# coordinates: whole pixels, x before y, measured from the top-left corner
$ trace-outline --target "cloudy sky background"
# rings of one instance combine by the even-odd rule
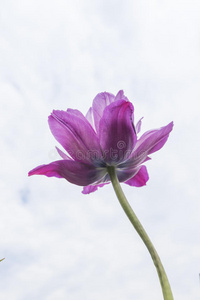
[[[38,165],[58,159],[55,149],[56,142],[50,132],[46,120],[52,109],[77,108],[85,114],[97,92],[106,91],[116,94],[119,89],[124,89],[126,96],[134,103],[136,120],[144,116],[142,131],[160,127],[174,121],[175,126],[165,147],[151,156],[152,160],[146,163],[151,178],[145,188],[133,188],[123,185],[127,198],[152,239],[166,269],[176,300],[200,299],[200,213],[199,184],[200,145],[199,138],[200,60],[200,2],[193,0],[112,1],[16,0],[0,0],[0,7],[0,167],[0,258],[6,258],[0,265],[0,298],[12,300],[79,300],[148,299],[161,300],[162,296],[155,268],[145,247],[129,223],[115,197],[111,185],[106,186],[94,194],[86,195],[81,194],[81,188],[70,184],[63,179],[49,178],[37,176],[28,178],[26,172]]]

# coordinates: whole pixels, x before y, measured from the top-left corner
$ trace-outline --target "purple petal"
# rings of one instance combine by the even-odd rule
[[[94,130],[90,124],[84,116],[78,111],[74,110],[66,111],[54,111],[49,118],[49,125],[53,135],[56,139],[64,148],[74,160],[84,162],[90,162],[102,159],[101,149],[99,144],[99,140]]]
[[[149,131],[143,134],[136,144],[133,152],[127,161],[121,166],[124,167],[135,167],[140,164],[146,161],[148,155],[162,148],[166,142],[173,127],[173,122],[172,122],[167,125],[159,129]]]
[[[139,133],[141,129],[142,122],[143,116],[137,123],[135,127],[136,133],[137,135]]]
[[[149,179],[149,177],[146,166],[143,165],[139,170],[133,177],[128,180],[123,183],[125,183],[131,186],[141,187],[142,186],[146,185],[146,183]]]
[[[106,173],[106,169],[100,168],[102,169],[98,168],[98,169],[91,165],[71,160],[59,160],[61,161],[56,161],[51,163],[47,165],[42,165],[37,167],[29,172],[28,176],[37,175],[44,175],[48,177],[51,177],[64,178],[68,181],[72,183],[77,185],[84,186],[90,185],[94,183],[104,177]]]
[[[105,92],[97,94],[97,95],[94,99],[92,108],[90,108],[86,116],[86,117],[94,129],[95,127],[98,134],[99,130],[99,123],[101,118],[102,118],[105,107],[109,105],[113,102],[119,100],[124,100],[128,101],[128,99],[124,94],[123,90],[120,90],[115,97],[113,94]]]
[[[102,119],[101,118],[99,129],[99,137],[101,146],[104,152],[104,160],[108,163],[114,165],[128,158],[135,144],[136,140],[136,135],[132,123],[133,106],[131,103],[124,100],[119,100],[112,103],[105,108]]]
[[[70,157],[62,151],[57,147],[55,147],[58,153],[63,159],[67,160],[71,160],[73,158]]]
[[[114,100],[117,101],[118,100],[122,100],[129,101],[127,97],[124,95],[124,91],[122,90],[120,90],[117,94]]]
[[[139,167],[135,167],[137,168],[125,168],[121,169],[117,168],[117,175],[119,182],[125,182],[131,178],[136,175],[139,169]]]
[[[137,151],[137,153],[142,152],[148,152],[148,154],[150,154],[157,151],[163,147],[167,140],[169,136],[169,134],[172,130],[173,126],[173,122],[172,122],[167,125],[158,129],[147,132],[141,136],[136,145],[136,150],[134,150],[134,152]]]
[[[72,109],[68,108],[66,112],[72,115],[72,116],[76,116],[80,118],[85,121],[85,117],[80,111],[76,109]]]
[[[86,118],[94,129],[95,129],[94,119],[93,115],[93,111],[92,107],[90,107],[86,115]]]
[[[99,132],[99,123],[103,115],[103,112],[106,106],[110,105],[110,103],[111,103],[115,100],[115,96],[112,94],[105,92],[101,93],[100,93],[94,98],[92,107],[94,119],[94,121],[97,133]]]
[[[109,182],[95,185],[90,185],[83,187],[83,189],[82,193],[85,194],[89,194],[96,191],[99,187],[103,187],[104,185],[109,184],[107,183]]]

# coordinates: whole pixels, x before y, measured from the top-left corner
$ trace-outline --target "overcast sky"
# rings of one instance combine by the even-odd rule
[[[54,147],[58,144],[50,133],[47,118],[53,109],[77,108],[85,114],[97,93],[105,91],[116,94],[121,88],[135,107],[135,120],[143,117],[142,132],[163,126],[174,120],[174,128],[166,145],[158,152],[151,155],[152,159],[146,163],[150,177],[146,187],[138,188],[122,185],[127,198],[152,239],[164,265],[176,300],[198,300],[200,296],[200,223],[199,174],[198,167],[200,163],[199,119],[200,79],[200,0],[187,0],[94,1],[60,0],[0,0],[0,7],[0,167],[0,258],[6,258],[0,265],[0,298],[12,300],[119,300],[129,300],[163,299],[155,268],[145,247],[129,222],[117,201],[110,184],[87,196],[81,193],[82,188],[71,184],[65,180],[40,176],[27,177],[28,171],[36,166],[59,159]]]

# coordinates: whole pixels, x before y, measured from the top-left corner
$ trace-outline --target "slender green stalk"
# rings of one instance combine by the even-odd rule
[[[122,190],[120,185],[116,174],[115,167],[112,167],[112,166],[107,168],[114,189],[117,197],[122,207],[130,221],[140,236],[147,248],[151,256],[157,271],[162,289],[164,300],[173,300],[173,297],[170,285],[166,274],[164,268],[158,255],[154,247],[145,230],[132,209],[125,196]]]

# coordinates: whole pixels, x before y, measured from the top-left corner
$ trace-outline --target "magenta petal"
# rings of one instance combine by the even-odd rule
[[[149,131],[143,134],[136,144],[133,152],[129,158],[124,164],[123,167],[134,167],[144,162],[149,154],[150,154],[162,148],[166,142],[173,127],[173,122],[172,122],[167,125],[159,129]]]
[[[97,133],[99,132],[99,123],[101,118],[102,118],[105,107],[109,105],[115,100],[115,96],[112,94],[105,92],[101,93],[100,93],[94,98],[92,107],[94,119],[94,121]]]
[[[141,129],[142,122],[143,116],[137,123],[135,127],[136,133],[137,135],[139,133]]]
[[[136,145],[136,150],[135,148],[134,153],[137,152],[137,153],[146,152],[148,153],[148,155],[162,148],[166,142],[169,136],[169,134],[172,130],[173,126],[173,122],[172,122],[167,125],[158,129],[147,132],[141,136]]]
[[[86,115],[86,118],[94,129],[95,129],[94,119],[93,115],[93,111],[92,107],[90,107]]]
[[[117,175],[119,182],[124,182],[128,180],[137,174],[137,173],[139,169],[139,167],[135,167],[137,168],[134,168],[130,169],[132,168],[122,169],[117,169]]]
[[[101,118],[99,129],[99,136],[100,144],[104,153],[104,160],[111,165],[115,165],[120,162],[128,158],[131,153],[136,141],[136,135],[132,123],[133,106],[131,103],[124,100],[119,100],[112,103],[105,108],[102,119]]]
[[[85,194],[90,194],[92,192],[96,191],[98,188],[99,187],[94,185],[91,185],[83,187],[82,193]]]
[[[85,117],[80,111],[76,109],[72,109],[68,108],[66,112],[72,115],[73,116],[79,117],[80,118],[85,121]]]
[[[149,177],[146,166],[141,166],[141,167],[137,173],[137,174],[133,176],[133,177],[128,180],[123,183],[125,183],[131,186],[141,187],[142,186],[146,185],[146,183],[149,179]]]
[[[120,100],[124,100],[128,101],[128,98],[124,95],[124,91],[122,90],[120,90],[117,94],[115,98],[115,101]]]
[[[97,181],[104,177],[106,172],[106,169],[98,169],[91,165],[85,164],[80,162],[69,160],[59,160],[61,161],[56,161],[51,163],[47,165],[42,165],[37,167],[29,172],[28,176],[37,175],[44,175],[48,177],[51,177],[64,178],[68,181],[74,184],[82,186],[86,186],[96,182]]]
[[[64,148],[74,160],[78,161],[87,162],[91,162],[95,160],[101,160],[102,156],[101,149],[99,144],[99,140],[94,130],[90,124],[84,116],[78,111],[74,110],[66,111],[54,111],[49,118],[49,125],[53,135],[56,139]]]
[[[55,147],[58,153],[63,159],[68,160],[72,160],[71,157],[70,157],[62,151],[57,147]]]
[[[128,101],[128,99],[124,94],[123,90],[120,90],[115,97],[113,94],[105,92],[97,94],[93,101],[93,105],[92,108],[90,108],[86,116],[86,117],[94,129],[95,126],[97,133],[99,133],[99,122],[103,115],[104,109],[113,102],[119,100],[124,100]]]
[[[84,185],[82,193],[85,194],[89,194],[96,191],[99,187],[103,187],[104,185],[108,184],[108,182],[106,183],[99,184],[95,185],[91,185],[85,186]]]

